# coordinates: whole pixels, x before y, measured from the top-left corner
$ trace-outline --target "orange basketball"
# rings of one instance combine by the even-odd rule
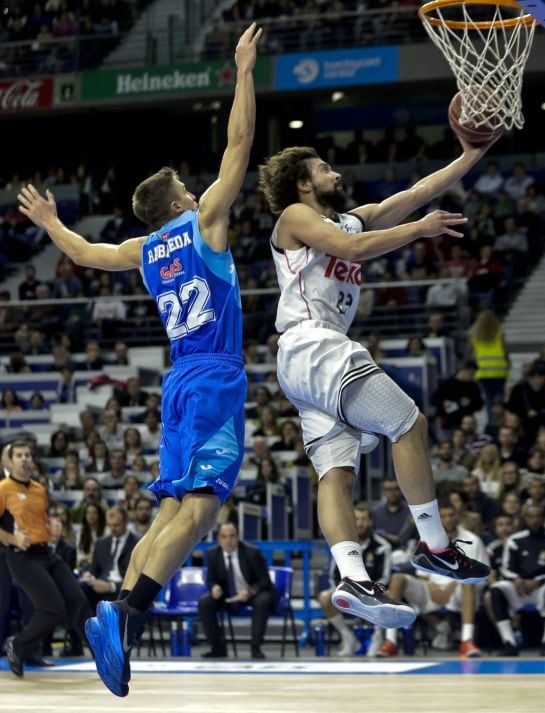
[[[448,115],[449,123],[454,132],[462,138],[473,145],[477,146],[485,144],[502,134],[504,130],[499,118],[491,113],[489,117],[487,117],[487,112],[483,112],[474,116],[474,123],[462,124],[459,121],[461,113],[462,103],[462,92],[458,91],[452,99],[449,106]],[[476,86],[467,91],[471,91],[474,95],[483,93],[487,94],[488,90],[484,87]],[[489,125],[485,125],[477,126],[478,123],[485,120],[485,116],[488,120]]]

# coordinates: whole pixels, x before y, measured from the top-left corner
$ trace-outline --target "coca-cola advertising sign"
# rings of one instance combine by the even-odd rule
[[[52,103],[53,89],[53,82],[51,78],[25,78],[23,79],[0,82],[0,112],[17,112],[50,107]]]

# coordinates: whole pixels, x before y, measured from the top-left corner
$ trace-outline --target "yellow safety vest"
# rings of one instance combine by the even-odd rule
[[[500,330],[493,342],[486,342],[475,339],[472,339],[472,343],[478,368],[476,375],[477,380],[486,379],[505,379],[509,371],[509,364],[507,360],[503,344],[503,334]]]

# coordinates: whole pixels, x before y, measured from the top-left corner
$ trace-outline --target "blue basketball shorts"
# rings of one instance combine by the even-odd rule
[[[162,437],[159,451],[160,463],[160,475],[149,487],[159,500],[164,497],[183,498],[186,493],[202,492],[215,494],[223,503],[234,488],[244,455],[244,405],[247,389],[247,382],[242,359],[228,355],[202,354],[177,360],[162,382]]]

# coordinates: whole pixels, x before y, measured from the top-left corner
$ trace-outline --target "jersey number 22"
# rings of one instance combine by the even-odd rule
[[[165,329],[170,340],[176,340],[199,328],[206,323],[215,320],[215,313],[213,309],[204,309],[210,295],[210,290],[206,281],[199,277],[195,277],[181,286],[177,295],[174,291],[169,291],[159,294],[157,301],[158,307],[161,313],[168,313]],[[187,306],[185,320],[183,320],[183,309]]]

